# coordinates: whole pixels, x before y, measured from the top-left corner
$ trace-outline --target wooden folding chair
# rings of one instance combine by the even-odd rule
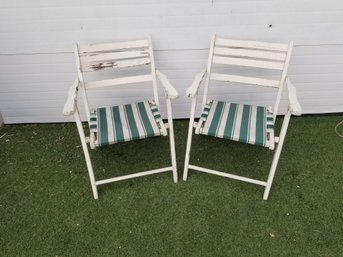
[[[297,99],[295,88],[287,77],[287,72],[293,46],[293,42],[285,44],[232,40],[219,38],[214,35],[211,42],[207,69],[197,75],[186,93],[192,100],[184,169],[183,179],[187,180],[189,169],[216,175],[264,186],[265,187],[263,199],[267,200],[275,173],[289,123],[291,115],[301,115],[301,107]],[[277,144],[267,181],[263,181],[189,164],[193,131],[195,127],[195,134],[207,135],[261,146],[274,150],[275,144]],[[236,103],[220,99],[208,99],[209,85],[224,82],[242,88],[243,84],[269,88],[275,92],[275,97],[273,101],[274,107],[258,106],[247,103]],[[284,85],[288,88],[288,105],[279,136],[274,135],[274,126]],[[204,88],[202,106],[202,112],[199,120],[195,123],[195,118],[198,90],[204,80]],[[265,74],[267,70],[272,70],[277,79],[263,78],[257,76]]]
[[[69,90],[68,98],[63,111],[64,115],[74,115],[82,146],[85,157],[94,198],[98,198],[97,186],[104,184],[168,171],[172,171],[174,182],[177,182],[177,172],[171,103],[171,99],[177,97],[178,93],[172,86],[165,75],[161,72],[155,69],[153,51],[150,38],[141,40],[89,45],[75,44],[75,54],[77,70],[77,78]],[[171,166],[131,174],[102,180],[96,180],[93,169],[87,143],[89,143],[91,149],[102,146],[162,135],[167,136],[167,129],[169,129],[169,134],[171,158]],[[132,103],[116,105],[112,103],[106,106],[96,106],[90,103],[90,97],[93,92],[105,87],[115,91],[131,85],[135,85],[136,89],[131,90],[128,99],[132,98],[132,92],[140,99],[144,89],[137,89],[137,85],[145,86],[142,84],[148,84],[152,85],[151,98],[143,99]],[[164,123],[159,112],[160,101],[159,103],[157,77],[165,91],[167,118],[169,123]],[[80,90],[90,133],[86,136],[81,122],[77,98]],[[124,94],[120,91],[119,99]]]

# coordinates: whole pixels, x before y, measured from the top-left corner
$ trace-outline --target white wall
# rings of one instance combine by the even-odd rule
[[[173,106],[176,118],[187,118],[190,105],[184,94],[195,74],[205,67],[209,44],[212,32],[227,38],[260,40],[285,43],[292,39],[296,43],[288,74],[298,89],[298,94],[304,113],[318,113],[343,112],[343,0],[337,0],[212,0],[87,0],[30,0],[0,0],[0,110],[6,123],[47,122],[55,122],[71,120],[62,116],[61,112],[66,96],[67,89],[74,80],[75,70],[72,48],[73,42],[84,42],[91,43],[135,39],[151,35],[155,51],[156,66],[168,75],[172,83],[180,93],[180,98],[175,101]],[[244,96],[236,95],[238,99]]]

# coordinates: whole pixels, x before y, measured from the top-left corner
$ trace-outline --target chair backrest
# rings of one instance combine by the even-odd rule
[[[159,102],[157,89],[155,67],[151,40],[150,38],[141,40],[121,42],[87,45],[75,44],[74,50],[77,68],[78,77],[80,82],[80,88],[82,95],[88,121],[89,121],[90,107],[87,93],[89,90],[112,86],[126,85],[147,82],[152,82],[154,101],[159,106]],[[107,79],[87,81],[86,75],[89,73],[100,73],[100,71],[108,70],[112,70],[110,74],[106,73]],[[150,69],[145,69],[143,75],[142,72],[138,72],[136,67],[150,65]],[[111,79],[108,79],[108,75],[110,75]]]
[[[274,121],[277,113],[280,101],[283,87],[286,77],[293,45],[292,41],[288,44],[279,44],[262,42],[250,41],[234,40],[219,38],[213,35],[211,44],[207,69],[207,78],[206,76],[203,103],[203,107],[207,100],[208,88],[211,81],[221,81],[239,83],[274,88],[278,90],[274,104],[273,113],[274,111]],[[276,70],[280,72],[279,79],[276,80],[243,75],[231,74],[234,70],[217,73],[212,72],[213,64],[217,64],[225,66],[239,66],[242,68]]]

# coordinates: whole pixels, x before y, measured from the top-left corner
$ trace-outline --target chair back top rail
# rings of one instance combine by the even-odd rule
[[[234,47],[243,48],[247,48],[264,50],[275,51],[282,51],[287,52],[288,50],[288,44],[283,44],[264,42],[254,41],[236,40],[220,38],[216,37],[216,43],[214,43],[218,46]]]
[[[142,40],[141,40],[122,42],[109,43],[97,44],[80,44],[79,47],[79,53],[97,52],[101,52],[112,51],[136,48],[148,48],[149,46],[149,41],[146,39]]]

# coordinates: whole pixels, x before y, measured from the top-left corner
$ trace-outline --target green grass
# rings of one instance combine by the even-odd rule
[[[342,118],[338,116],[307,116],[292,119],[270,196],[268,201],[262,201],[263,187],[191,171],[187,182],[181,181],[188,121],[175,121],[179,183],[173,184],[171,172],[99,186],[99,200],[93,200],[85,163],[75,124],[19,125],[0,128],[0,256],[210,256],[277,256],[336,257],[343,256],[343,141],[334,132],[333,127]],[[192,163],[223,170],[235,170],[237,174],[262,179],[266,178],[272,154],[269,150],[233,142],[208,137],[194,136]],[[116,145],[92,151],[97,178],[103,178],[157,167],[161,165],[169,165],[168,138],[157,138]]]

